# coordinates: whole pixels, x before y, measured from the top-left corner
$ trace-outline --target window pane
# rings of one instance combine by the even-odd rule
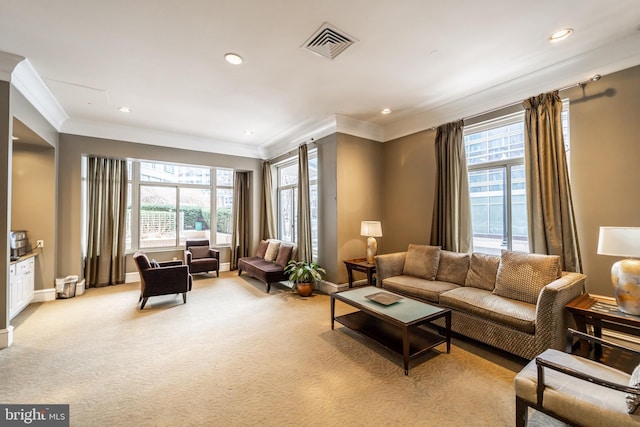
[[[505,168],[500,168],[469,172],[473,233],[473,250],[478,252],[500,254],[501,249],[506,246],[505,207],[504,203],[505,197]],[[471,191],[473,187],[477,191]]]
[[[179,228],[179,244],[184,245],[187,239],[206,239],[211,241],[210,236],[210,231],[211,217],[210,213],[211,199],[211,193],[210,189],[190,188],[180,188],[180,205]]]
[[[217,186],[221,186],[232,187],[233,185],[233,170],[223,169],[216,169],[216,184]]]
[[[279,186],[284,186],[293,185],[297,184],[298,180],[298,167],[297,163],[293,164],[279,169]]]
[[[144,182],[160,182],[173,183],[196,184],[208,185],[211,183],[210,170],[209,168],[190,166],[181,166],[162,163],[140,162],[140,180]]]
[[[132,185],[129,181],[128,186],[127,202],[126,221],[126,235],[125,242],[126,250],[130,250],[132,247]]]
[[[519,122],[486,130],[466,135],[464,137],[467,164],[470,165],[524,157],[524,123],[520,120]]]
[[[171,247],[176,246],[176,187],[157,187],[144,185],[140,187],[140,248],[161,247]]]
[[[216,244],[231,244],[232,224],[233,192],[233,189],[229,188],[218,188],[216,194]]]
[[[295,230],[296,208],[294,204],[294,191],[293,187],[288,189],[283,189],[279,191],[279,238],[284,241],[291,242],[295,242],[294,237]]]
[[[511,167],[511,216],[512,250],[522,252],[529,252],[528,233],[528,223],[526,202],[525,165],[519,165]]]

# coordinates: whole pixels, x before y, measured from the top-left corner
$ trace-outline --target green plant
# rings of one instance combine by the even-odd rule
[[[287,264],[284,271],[288,276],[290,282],[296,283],[313,283],[318,280],[322,279],[322,275],[326,274],[325,269],[313,262],[300,261],[290,260]]]

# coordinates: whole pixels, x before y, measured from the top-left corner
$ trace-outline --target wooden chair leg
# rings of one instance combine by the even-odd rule
[[[516,396],[516,424],[515,422],[516,427],[526,427],[528,422],[528,406],[526,402],[522,399]]]
[[[270,291],[271,284],[269,283],[267,283],[266,286],[266,292],[269,293]]]
[[[140,308],[141,310],[145,308],[144,307],[148,299],[148,297],[144,297],[146,298],[143,298],[142,303]]]

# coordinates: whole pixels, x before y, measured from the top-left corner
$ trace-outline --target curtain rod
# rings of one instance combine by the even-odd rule
[[[553,90],[550,92],[558,91],[558,92],[566,90],[575,87],[579,86],[583,88],[590,82],[595,82],[601,79],[603,77],[599,74],[595,74],[594,76],[586,80],[580,82],[565,86],[561,88]],[[483,115],[488,114],[504,109],[518,105],[524,101],[517,101],[509,104],[494,108],[493,109],[469,116],[462,119],[464,121],[478,117]],[[435,130],[437,128],[432,126],[431,130]]]

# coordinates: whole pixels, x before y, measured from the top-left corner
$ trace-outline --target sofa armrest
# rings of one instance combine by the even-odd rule
[[[540,352],[547,348],[551,348],[563,350],[564,346],[567,328],[567,323],[569,315],[565,308],[566,304],[584,292],[586,275],[580,273],[570,272],[563,272],[562,276],[544,287],[538,297],[536,312],[535,329]]]
[[[403,272],[405,260],[407,252],[398,252],[389,254],[377,255],[375,258],[376,272],[381,283],[385,278],[401,275]]]

